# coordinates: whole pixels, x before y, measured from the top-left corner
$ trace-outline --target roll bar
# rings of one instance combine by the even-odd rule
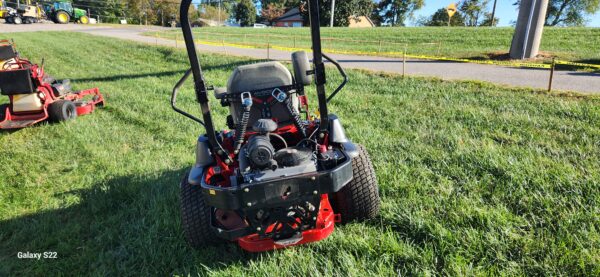
[[[205,82],[201,67],[199,62],[191,27],[188,15],[188,11],[193,0],[182,0],[180,8],[180,17],[183,35],[191,67],[190,69],[193,75],[195,92],[197,101],[200,105],[201,111],[202,112],[204,125],[209,142],[214,153],[218,155],[227,163],[231,163],[227,152],[220,144],[217,139],[208,101],[208,89]],[[174,94],[176,97],[176,92]]]
[[[177,84],[173,91],[171,103],[174,109],[179,113],[194,120],[206,128],[206,133],[213,152],[218,155],[226,162],[230,162],[228,154],[225,149],[221,146],[217,138],[208,102],[208,92],[211,88],[207,87],[198,58],[192,31],[188,15],[188,11],[193,0],[182,0],[180,8],[180,16],[183,35],[191,67],[182,79]],[[309,15],[312,41],[314,73],[321,119],[319,130],[320,138],[325,138],[329,126],[327,103],[346,83],[346,76],[343,74],[345,82],[327,99],[325,88],[326,81],[325,66],[323,62],[320,28],[319,0],[308,0],[309,6]],[[175,104],[175,100],[179,89],[189,76],[191,71],[194,81],[194,85],[197,102],[199,103],[203,118],[201,120],[177,108]],[[340,65],[326,56],[325,57],[331,61],[340,69]]]
[[[313,58],[315,81],[317,92],[319,111],[321,117],[321,121],[319,129],[320,137],[324,137],[324,134],[327,132],[329,123],[328,117],[327,100],[325,88],[326,80],[325,66],[323,62],[323,58],[321,42],[320,23],[319,0],[308,0],[309,4],[309,19],[311,31]]]

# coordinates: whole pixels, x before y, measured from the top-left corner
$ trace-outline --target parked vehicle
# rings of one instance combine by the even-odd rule
[[[44,10],[47,15],[49,19],[56,23],[61,24],[66,24],[70,22],[75,22],[83,24],[89,24],[90,20],[88,15],[86,11],[82,9],[74,8],[71,2],[65,1],[58,1],[48,4],[44,4]]]

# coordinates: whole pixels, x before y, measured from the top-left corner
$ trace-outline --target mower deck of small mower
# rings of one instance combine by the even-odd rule
[[[50,120],[55,122],[73,119],[80,115],[92,113],[96,106],[104,105],[104,99],[98,88],[87,89],[80,91],[72,91],[69,80],[59,82],[45,74],[43,66],[39,66],[19,57],[12,43],[7,41],[0,41],[0,94],[8,96],[10,101],[8,105],[0,105],[0,129],[17,129],[27,127],[46,120]]]

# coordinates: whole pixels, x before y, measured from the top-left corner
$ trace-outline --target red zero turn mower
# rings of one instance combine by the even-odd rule
[[[69,79],[59,82],[44,73],[43,65],[39,66],[19,57],[11,43],[7,41],[0,41],[0,94],[9,96],[10,104],[0,105],[0,129],[16,129],[26,127],[48,119],[55,122],[73,119],[80,115],[92,113],[96,105],[104,105],[104,99],[97,88],[79,91],[72,91]]]
[[[292,53],[294,76],[279,62],[265,62],[236,67],[225,88],[207,87],[198,59],[188,16],[191,0],[183,0],[180,9],[181,22],[191,67],[174,88],[171,103],[176,111],[204,126],[207,134],[200,136],[197,143],[196,163],[181,182],[181,210],[184,233],[189,243],[197,248],[235,240],[244,249],[254,253],[322,240],[333,232],[335,223],[371,219],[379,213],[380,201],[375,173],[365,147],[354,144],[348,139],[338,118],[327,110],[327,104],[347,83],[346,75],[340,65],[321,51],[318,0],[309,0],[313,55],[313,68],[305,52]],[[194,79],[196,96],[203,115],[202,120],[178,108],[175,103],[179,89],[191,74]],[[215,132],[208,101],[207,90],[214,90],[215,96],[231,112],[227,119],[229,131]],[[345,81],[327,98],[325,90],[326,76],[323,58],[336,65]],[[309,119],[305,87],[313,83],[313,74],[318,98],[320,118]]]

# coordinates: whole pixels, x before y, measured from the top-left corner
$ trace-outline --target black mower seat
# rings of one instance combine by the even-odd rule
[[[36,89],[31,77],[31,72],[29,68],[24,69],[20,69],[12,70],[0,71],[0,93],[4,95],[28,94],[35,93]]]
[[[12,46],[13,45],[4,45],[0,46],[0,61],[4,61],[16,58],[17,55]]]
[[[261,63],[251,64],[237,67],[229,78],[227,87],[229,93],[238,93],[275,87],[292,85],[292,76],[288,69],[279,62],[265,62]]]
[[[292,85],[293,81],[291,73],[285,66],[278,62],[265,62],[240,66],[236,68],[228,80],[227,89],[227,93],[239,93],[277,87],[283,87]],[[255,103],[252,107],[248,126],[249,130],[257,120],[263,118],[272,118],[279,122],[279,127],[293,123],[293,119],[287,110],[284,103],[277,103],[269,107],[270,117],[265,115],[265,107]],[[241,100],[231,102],[230,110],[234,123],[238,124],[241,107]],[[298,99],[296,94],[291,94],[292,105],[298,112]]]

